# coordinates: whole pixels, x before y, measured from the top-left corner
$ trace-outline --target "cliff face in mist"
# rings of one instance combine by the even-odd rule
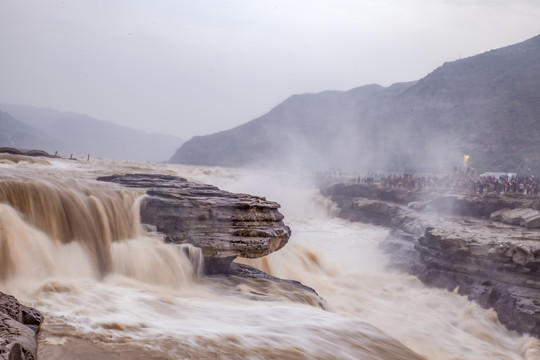
[[[82,156],[89,154],[94,157],[113,158],[143,161],[166,161],[170,155],[183,141],[176,137],[169,135],[149,133],[118,125],[105,121],[95,119],[85,115],[27,106],[0,104],[0,146],[6,146],[30,149],[41,149],[54,154],[57,150],[60,154],[69,156],[71,154]]]
[[[292,96],[263,116],[236,128],[207,136],[193,138],[181,146],[171,158],[172,162],[189,164],[235,166],[277,166],[282,165],[303,166],[310,170],[325,169],[397,171],[447,169],[461,164],[463,154],[470,154],[470,166],[484,170],[517,171],[527,173],[540,173],[540,35],[524,42],[461,60],[446,63],[419,81],[383,87],[376,85],[368,85],[343,92],[333,91]]]

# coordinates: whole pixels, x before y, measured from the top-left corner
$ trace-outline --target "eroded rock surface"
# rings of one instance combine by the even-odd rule
[[[140,207],[141,223],[152,226],[165,237],[165,241],[179,244],[188,243],[202,249],[207,273],[227,272],[233,259],[237,257],[254,258],[265,256],[283,247],[290,237],[290,228],[283,223],[283,216],[278,210],[280,205],[262,198],[245,194],[236,194],[221,190],[214,186],[189,182],[183,178],[167,175],[145,174],[128,174],[97,178],[98,180],[114,182],[129,187],[145,189],[148,196],[143,199]]]
[[[333,199],[340,208],[340,217],[389,227],[393,230],[380,246],[391,255],[390,265],[414,274],[426,284],[458,291],[481,305],[495,310],[501,322],[510,329],[540,337],[540,230],[524,228],[519,216],[533,213],[538,205],[538,199],[521,196],[506,196],[494,195],[484,196],[472,195],[432,194],[401,189],[392,189],[396,194],[390,200],[382,199],[380,194],[385,194],[387,190],[373,186],[351,185],[341,185],[326,189],[323,193]],[[499,221],[507,211],[514,211],[518,219],[506,224]]]
[[[20,149],[9,147],[0,147],[0,153],[10,154],[12,155],[33,156],[40,156],[52,158],[58,158],[58,156],[54,155],[52,155],[42,150],[28,150]]]
[[[289,301],[306,304],[326,309],[326,301],[318,295],[315,290],[297,281],[277,278],[253,267],[248,265],[233,262],[228,273],[218,275],[210,276],[209,279],[214,282],[223,284],[227,289],[240,289],[244,294],[238,294],[256,300],[271,301],[285,299]]]
[[[44,317],[36,310],[20,304],[15,297],[0,292],[0,360],[32,360],[36,359],[37,353],[37,341],[36,336]]]
[[[498,210],[491,214],[490,218],[496,221],[503,222],[509,224],[515,225],[519,225],[528,229],[540,228],[540,211],[526,208],[518,208],[514,209],[504,209]]]

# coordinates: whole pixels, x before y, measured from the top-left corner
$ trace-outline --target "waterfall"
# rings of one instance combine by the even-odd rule
[[[199,249],[187,246],[181,248],[164,242],[157,234],[147,233],[140,224],[139,207],[143,194],[141,190],[127,189],[113,184],[43,175],[30,176],[26,173],[20,173],[17,177],[0,174],[0,279],[4,280],[16,277],[30,278],[34,280],[38,278],[82,276],[92,278],[99,278],[111,273],[116,273],[154,284],[167,284],[173,286],[189,283],[193,277],[200,274],[202,267],[202,256]]]

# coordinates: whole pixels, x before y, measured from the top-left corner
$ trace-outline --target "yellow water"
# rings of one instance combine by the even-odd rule
[[[539,340],[507,331],[498,321],[494,311],[483,309],[455,293],[426,287],[413,277],[385,270],[386,257],[376,247],[388,232],[384,229],[332,218],[333,206],[304,181],[305,177],[292,174],[272,174],[252,171],[182,166],[96,159],[89,162],[11,157],[0,161],[0,290],[16,295],[21,301],[42,311],[46,318],[39,336],[40,359],[177,359],[181,358],[380,359],[540,359]],[[325,300],[325,310],[293,287],[275,284],[263,279],[246,281],[199,277],[200,265],[187,258],[184,250],[142,230],[137,213],[141,192],[94,180],[97,176],[132,172],[153,172],[184,176],[190,180],[211,183],[232,191],[250,193],[279,201],[293,234],[287,246],[269,257],[248,262],[278,277],[298,280],[315,289]]]

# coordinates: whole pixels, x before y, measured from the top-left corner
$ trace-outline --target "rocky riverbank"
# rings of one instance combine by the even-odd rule
[[[392,228],[391,233],[381,245],[385,251],[391,254],[390,265],[415,275],[428,285],[455,290],[487,308],[494,308],[501,322],[510,329],[540,337],[540,231],[538,223],[540,199],[519,194],[506,195],[494,194],[483,195],[443,194],[399,188],[381,188],[375,185],[356,184],[352,185],[337,184],[322,190],[324,194],[337,203],[340,209],[339,216],[351,220],[371,223]]]
[[[124,186],[145,189],[147,196],[142,199],[140,206],[141,223],[151,231],[155,231],[162,235],[166,242],[178,244],[190,244],[201,249],[204,257],[204,271],[210,280],[234,286],[241,282],[255,289],[255,293],[275,296],[324,308],[325,300],[319,297],[315,290],[295,281],[276,278],[250,266],[232,262],[236,257],[257,258],[265,256],[280,249],[286,245],[291,234],[290,228],[283,223],[284,216],[279,212],[280,205],[264,198],[245,194],[230,193],[211,185],[193,183],[177,176],[154,174],[128,174],[101,177],[97,180],[117,183]]]
[[[264,256],[280,249],[287,243],[291,233],[289,227],[283,223],[283,216],[279,211],[280,204],[259,197],[223,191],[214,186],[192,183],[176,176],[149,174],[133,174],[102,177],[97,180],[112,182],[128,187],[143,189],[146,193],[140,203],[140,212],[141,222],[147,230],[159,233],[166,242],[178,244],[190,244],[201,249],[205,265],[205,275],[211,275],[207,280],[229,286],[234,290],[240,283],[246,283],[259,298],[286,298],[290,300],[324,307],[324,302],[314,290],[296,282],[274,278],[249,266],[231,263],[236,257],[255,258]],[[43,320],[42,315],[37,311],[22,305],[12,296],[0,292],[0,359],[35,359],[37,355],[37,346],[36,335]]]
[[[33,360],[37,358],[37,334],[43,320],[43,316],[35,309],[20,304],[15,297],[0,292],[0,360]]]

